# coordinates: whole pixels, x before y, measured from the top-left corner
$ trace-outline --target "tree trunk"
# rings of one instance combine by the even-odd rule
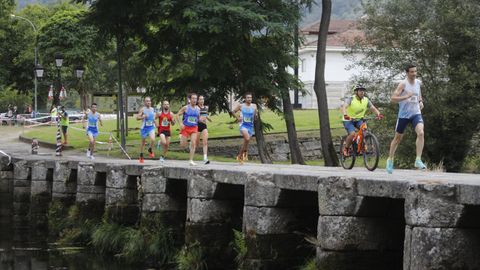
[[[122,148],[126,150],[125,126],[124,102],[122,84],[123,84],[122,79],[122,61],[121,57],[123,46],[123,38],[119,35],[117,35],[116,42],[117,48],[116,52],[117,56],[118,78],[118,97],[119,105],[118,103],[119,113],[119,120],[120,132],[121,144]]]
[[[298,140],[297,135],[293,110],[293,107],[291,103],[289,94],[287,90],[282,90],[282,95],[283,111],[285,119],[287,130],[288,140],[290,151],[290,158],[292,164],[300,164],[305,165],[305,162],[301,152]]]
[[[263,130],[263,126],[262,121],[260,115],[260,111],[258,111],[256,121],[254,122],[255,134],[257,145],[259,156],[262,163],[267,164],[272,164],[272,161],[270,156],[269,155],[265,141]],[[257,102],[257,107],[259,107],[258,103]]]
[[[317,45],[316,64],[315,75],[314,90],[317,97],[318,111],[320,123],[320,135],[322,151],[326,166],[338,166],[339,163],[336,151],[333,144],[330,128],[329,117],[326,88],[325,79],[325,74],[326,46],[328,31],[330,20],[332,3],[331,0],[322,0],[322,14]]]

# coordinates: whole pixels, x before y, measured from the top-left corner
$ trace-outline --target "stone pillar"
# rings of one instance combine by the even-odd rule
[[[407,225],[405,232],[405,243],[403,269],[408,270],[440,269],[451,270],[467,270],[480,269],[480,258],[478,254],[480,247],[480,228],[478,224],[478,208],[474,216],[469,217],[468,205],[461,204],[458,190],[454,185],[444,184],[414,184],[409,187],[406,197],[405,206],[405,217]],[[476,199],[480,194],[477,189]]]
[[[187,197],[188,195],[187,210],[187,219],[185,231],[185,241],[187,245],[198,242],[204,251],[207,263],[209,269],[229,269],[232,267],[234,255],[230,243],[233,238],[233,227],[232,222],[235,218],[235,215],[241,215],[241,207],[243,207],[243,202],[240,206],[240,214],[238,212],[236,202],[227,198],[220,198],[216,197],[216,192],[220,184],[213,181],[212,172],[207,170],[189,171]]]
[[[317,250],[317,266],[321,269],[334,269],[338,270],[349,269],[402,269],[402,250],[404,225],[401,216],[403,208],[398,209],[396,215],[388,206],[388,198],[371,198],[358,195],[357,180],[352,178],[332,177],[327,179],[320,179],[318,191],[319,205],[319,215],[317,234],[318,245]]]
[[[184,244],[186,213],[187,196],[186,193],[187,188],[186,184],[186,180],[176,179],[168,179],[164,177],[164,169],[161,167],[156,167],[152,168],[145,168],[141,177],[141,191],[142,213],[142,218],[159,218],[161,221],[167,228],[172,230],[177,248]]]
[[[30,211],[29,215],[30,219],[30,225],[32,229],[32,234],[40,239],[48,230],[48,226],[47,213],[52,194],[52,171],[47,168],[44,161],[37,161],[32,164],[31,171],[31,176]]]
[[[13,205],[13,177],[14,175],[12,170],[6,170],[9,168],[0,166],[0,228],[2,228],[2,231],[5,236],[9,236],[12,235],[11,231],[12,227]]]
[[[77,190],[77,169],[71,169],[68,161],[56,161],[55,164],[53,177],[52,196],[53,200],[61,202],[63,206],[67,207],[71,205],[75,202],[75,198]]]
[[[13,166],[14,168],[13,191],[13,219],[14,237],[14,241],[17,241],[21,243],[29,239],[28,233],[29,229],[29,220],[28,216],[30,209],[30,196],[31,176],[31,172],[30,168],[25,160],[20,160],[22,161],[15,162]]]
[[[139,215],[137,184],[139,176],[131,176],[127,174],[123,166],[113,165],[108,167],[107,173],[106,186],[105,200],[107,215],[110,221],[116,222],[121,224],[130,225],[134,224],[138,221]]]
[[[79,209],[80,217],[82,219],[97,219],[101,218],[104,212],[105,202],[105,181],[106,175],[103,173],[97,173],[94,168],[94,164],[90,163],[79,163],[77,169],[77,185],[76,204]]]
[[[292,200],[295,194],[281,189],[275,185],[273,174],[249,174],[245,186],[245,201],[243,225],[243,230],[246,238],[247,248],[247,253],[246,264],[248,269],[293,269],[306,261],[305,257],[313,256],[312,251],[312,247],[304,240],[304,236],[297,233],[301,231],[304,232],[305,228],[312,226],[305,223],[305,206],[309,207],[313,212],[312,218],[315,225],[318,214],[316,210],[316,192],[313,197],[314,201],[313,206],[307,206],[311,201],[306,197],[299,198]]]

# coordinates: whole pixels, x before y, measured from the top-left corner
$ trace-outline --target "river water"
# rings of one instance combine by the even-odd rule
[[[0,270],[87,270],[91,269],[96,270],[130,270],[145,269],[141,266],[126,266],[99,258],[87,250],[79,250],[72,249],[60,250],[52,248],[47,242],[46,233],[31,231],[28,225],[24,223],[20,226],[19,220],[13,220],[13,211],[14,207],[13,200],[11,193],[7,192],[5,185],[2,186],[0,194]],[[5,180],[0,179],[0,185],[5,184]],[[16,204],[16,209],[23,206]]]

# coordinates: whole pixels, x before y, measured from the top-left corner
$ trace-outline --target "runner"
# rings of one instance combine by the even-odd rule
[[[89,141],[89,147],[87,151],[87,157],[88,157],[93,160],[94,158],[95,142],[96,138],[98,135],[98,121],[102,127],[103,125],[101,117],[101,116],[97,111],[97,104],[93,102],[90,111],[86,113],[84,119],[83,117],[82,122],[83,128],[86,128],[85,125],[85,118],[87,119],[88,123],[88,128],[87,126],[86,133],[87,137],[88,135]]]
[[[399,109],[395,136],[390,145],[389,157],[387,160],[386,169],[389,174],[393,173],[394,165],[394,157],[396,150],[402,139],[406,128],[409,123],[411,123],[417,135],[416,144],[416,159],[414,165],[417,169],[425,170],[426,166],[421,160],[424,144],[424,123],[421,112],[423,108],[423,101],[421,93],[421,80],[416,79],[417,73],[417,69],[415,65],[411,64],[405,67],[405,70],[407,78],[398,85],[391,98],[391,101],[399,104]]]
[[[198,105],[200,112],[200,116],[198,124],[198,129],[199,135],[198,133],[196,145],[199,145],[200,141],[200,137],[202,138],[203,148],[204,164],[209,164],[210,162],[208,159],[208,139],[207,120],[211,122],[211,120],[208,116],[208,106],[204,105],[204,96],[200,95],[198,98]]]
[[[53,103],[50,110],[51,121],[50,124],[52,125],[56,125],[57,123],[58,112],[56,107]]]
[[[171,132],[170,126],[175,124],[174,115],[170,110],[169,106],[169,102],[165,100],[163,103],[161,112],[157,113],[156,118],[159,118],[158,125],[158,135],[160,139],[159,142],[163,147],[163,152],[160,157],[160,162],[164,162],[167,154],[170,142]]]
[[[190,137],[190,144],[189,165],[195,166],[196,164],[193,160],[194,155],[196,147],[196,143],[198,134],[198,127],[199,113],[200,115],[199,109],[196,105],[197,101],[197,95],[193,93],[190,96],[190,104],[183,107],[179,111],[176,116],[176,119],[180,124],[181,129],[180,134],[180,144],[183,148],[187,146],[188,137]],[[180,117],[183,117],[183,122],[179,121]]]
[[[140,132],[142,139],[140,150],[140,155],[139,162],[144,164],[144,156],[143,152],[145,145],[147,137],[150,137],[150,147],[148,148],[149,156],[150,158],[154,158],[154,154],[153,149],[155,141],[155,125],[156,127],[155,118],[155,113],[153,107],[151,107],[151,101],[150,97],[145,97],[144,102],[144,107],[141,108],[137,116],[137,120],[142,120],[142,123]]]
[[[69,124],[69,118],[68,114],[65,110],[65,106],[61,106],[60,110],[61,110],[58,114],[58,115],[60,119],[60,124],[64,140],[64,143],[62,144],[67,145],[68,143],[67,137],[67,132]]]
[[[238,155],[237,156],[237,160],[241,163],[248,159],[248,145],[250,140],[254,133],[254,122],[256,118],[257,112],[257,108],[256,104],[252,103],[252,94],[247,92],[244,96],[244,103],[237,106],[234,110],[230,112],[231,115],[236,117],[238,122],[240,123],[240,133],[243,137],[243,143]],[[240,111],[240,115],[238,117],[237,112]]]
[[[344,116],[343,119],[343,125],[346,130],[348,135],[345,142],[344,155],[347,156],[349,155],[348,150],[350,146],[355,135],[355,128],[359,129],[363,122],[365,115],[368,110],[375,113],[378,119],[383,119],[383,115],[379,111],[373,104],[365,95],[365,87],[359,84],[354,86],[354,95],[345,99],[343,104],[341,108]]]

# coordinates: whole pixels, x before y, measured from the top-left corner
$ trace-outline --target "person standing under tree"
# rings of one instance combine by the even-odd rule
[[[163,151],[160,157],[160,161],[163,163],[167,154],[170,142],[171,135],[171,131],[170,127],[175,124],[174,115],[170,110],[169,106],[169,102],[165,100],[162,105],[162,110],[155,117],[159,119],[158,126],[158,130],[159,142],[163,147]]]
[[[252,103],[253,97],[251,93],[246,93],[244,96],[244,103],[237,106],[234,110],[230,112],[230,115],[235,117],[240,124],[240,133],[243,138],[243,143],[238,155],[236,160],[242,163],[248,159],[248,148],[249,142],[254,133],[254,121],[256,120],[257,110],[257,104]],[[236,114],[240,111],[240,115]]]
[[[182,148],[187,146],[188,139],[190,136],[190,145],[189,164],[193,166],[197,165],[193,160],[195,152],[198,133],[198,122],[200,113],[199,109],[196,105],[197,101],[197,94],[192,93],[189,100],[189,104],[181,108],[177,114],[176,119],[180,124],[181,129],[180,134],[180,144]],[[183,117],[183,121],[179,121],[180,117]]]
[[[58,111],[56,106],[54,105],[56,104],[52,104],[51,106],[50,113],[51,121],[51,125],[56,125],[57,123]]]
[[[64,143],[62,144],[67,145],[68,143],[67,136],[67,132],[69,125],[69,118],[68,114],[65,110],[65,106],[61,106],[60,111],[58,114],[60,120],[60,124],[64,140]]]
[[[203,148],[203,152],[204,164],[209,164],[210,162],[208,159],[208,139],[207,120],[211,122],[211,120],[208,116],[208,106],[204,105],[204,101],[205,99],[203,95],[198,96],[198,106],[200,111],[200,115],[198,125],[198,132],[197,141],[196,145],[199,145],[200,141],[200,137],[202,138]]]
[[[399,109],[395,136],[391,143],[390,147],[389,156],[387,160],[386,169],[389,174],[393,173],[394,165],[394,157],[396,150],[402,139],[406,128],[411,123],[417,135],[416,144],[416,157],[414,165],[417,169],[425,170],[426,166],[421,160],[424,144],[424,123],[421,112],[424,106],[421,91],[421,81],[417,79],[417,69],[415,65],[410,64],[405,67],[406,77],[405,81],[401,81],[391,97],[391,102],[399,104]]]
[[[150,145],[148,149],[150,159],[155,157],[153,150],[154,145],[155,141],[155,129],[156,125],[155,120],[155,114],[154,109],[151,105],[151,101],[150,97],[145,97],[144,102],[144,107],[141,108],[137,116],[137,120],[142,120],[142,123],[140,132],[142,140],[140,148],[140,155],[139,162],[144,164],[144,156],[143,152],[146,142],[147,137],[151,138],[150,139]]]
[[[92,103],[91,110],[86,113],[84,119],[83,117],[82,122],[83,128],[86,128],[86,135],[88,136],[89,142],[89,147],[87,151],[87,157],[88,157],[93,160],[94,159],[95,141],[99,133],[98,128],[98,124],[99,122],[102,127],[103,125],[100,113],[97,112],[97,105],[96,103]],[[85,127],[85,119],[87,119],[88,125],[88,127]]]

